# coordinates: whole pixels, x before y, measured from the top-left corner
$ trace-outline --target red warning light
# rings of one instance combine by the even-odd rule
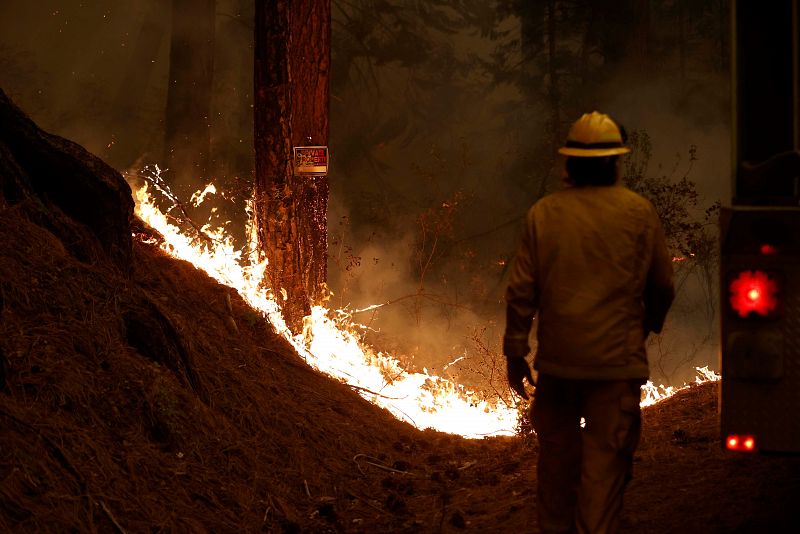
[[[728,450],[742,452],[754,452],[756,447],[756,442],[754,436],[748,435],[729,435],[726,439],[725,445]]]
[[[761,245],[759,249],[761,254],[763,255],[767,255],[776,254],[778,251],[776,247],[772,245],[766,243]]]
[[[729,300],[732,307],[742,318],[753,313],[766,317],[776,310],[778,302],[777,296],[778,286],[776,280],[763,271],[743,271],[730,283],[729,288],[730,296]]]

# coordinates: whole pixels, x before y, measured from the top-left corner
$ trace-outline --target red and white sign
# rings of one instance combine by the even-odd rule
[[[300,176],[316,176],[327,175],[328,171],[328,146],[301,146],[293,148],[294,174]]]

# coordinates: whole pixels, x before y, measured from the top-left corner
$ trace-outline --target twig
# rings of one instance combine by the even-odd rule
[[[423,290],[418,290],[417,292],[401,296],[382,303],[371,305],[363,309],[352,310],[351,315],[374,310],[378,308],[391,305],[405,300],[414,299],[424,299],[453,308],[469,311],[474,311],[474,309],[468,306],[452,302],[445,296],[426,292]]]
[[[100,500],[99,502],[100,506],[107,516],[109,518],[120,534],[126,534],[125,530],[118,522],[114,516],[106,505],[104,501]]]
[[[355,390],[363,391],[376,396],[387,399],[394,400],[401,400],[405,397],[392,397],[384,395],[363,387],[350,384],[346,384],[351,388]]]
[[[43,442],[46,448],[49,448],[52,455],[61,466],[72,475],[79,487],[81,495],[81,499],[86,499],[89,509],[89,518],[91,530],[94,531],[93,519],[94,514],[93,507],[94,501],[89,492],[86,481],[80,473],[73,465],[55,441],[46,435],[38,428],[33,425],[0,408],[0,414],[15,422],[21,426],[30,430]],[[125,532],[120,529],[120,532]]]
[[[304,485],[305,491],[308,497],[311,498],[311,494],[306,480],[303,481]]]
[[[396,473],[412,476],[417,476],[407,471],[405,471],[392,468],[376,462],[381,462],[378,459],[364,454],[358,454],[352,458],[362,475],[366,475],[363,470],[362,470],[358,461],[359,458],[367,458],[375,461],[364,461],[364,463],[383,470]]]
[[[187,223],[193,228],[197,235],[208,243],[214,243],[216,240],[204,232],[201,227],[197,225],[189,215],[184,204],[161,176],[161,171],[157,166],[154,175],[137,175],[146,182],[150,184],[173,204],[167,211],[166,215],[174,219],[179,223]],[[178,217],[169,214],[169,212],[173,208],[177,208],[182,216]]]
[[[58,463],[74,477],[79,485],[83,493],[87,494],[85,480],[64,454],[57,444],[50,438],[42,433],[41,430],[12,414],[4,410],[0,409],[0,414],[5,416],[14,421],[22,426],[27,428],[36,433],[37,437],[39,437],[51,451]]]
[[[380,508],[373,504],[367,499],[358,495],[352,491],[346,488],[345,492],[351,496],[355,498],[374,509],[382,514],[387,515],[391,515],[387,511]]]
[[[393,409],[402,414],[407,420],[411,424],[415,427],[419,428],[418,426],[412,417],[404,411],[393,405]]]

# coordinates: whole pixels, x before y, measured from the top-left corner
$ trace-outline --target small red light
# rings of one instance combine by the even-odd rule
[[[726,439],[726,448],[731,451],[748,452],[754,452],[756,448],[756,441],[753,435],[729,435]]]
[[[778,251],[776,247],[772,245],[768,244],[762,244],[760,247],[760,253],[763,255],[767,255],[776,254]]]
[[[768,316],[776,310],[778,302],[777,298],[778,286],[777,281],[762,271],[744,271],[739,273],[729,286],[730,295],[729,300],[732,307],[742,318],[753,312],[762,316]]]

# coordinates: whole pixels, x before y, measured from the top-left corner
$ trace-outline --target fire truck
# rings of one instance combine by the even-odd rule
[[[800,453],[800,34],[800,0],[731,0],[732,48],[732,162],[733,196],[731,206],[722,209],[720,217],[721,378],[720,393],[720,428],[723,447],[736,451],[771,453]]]

